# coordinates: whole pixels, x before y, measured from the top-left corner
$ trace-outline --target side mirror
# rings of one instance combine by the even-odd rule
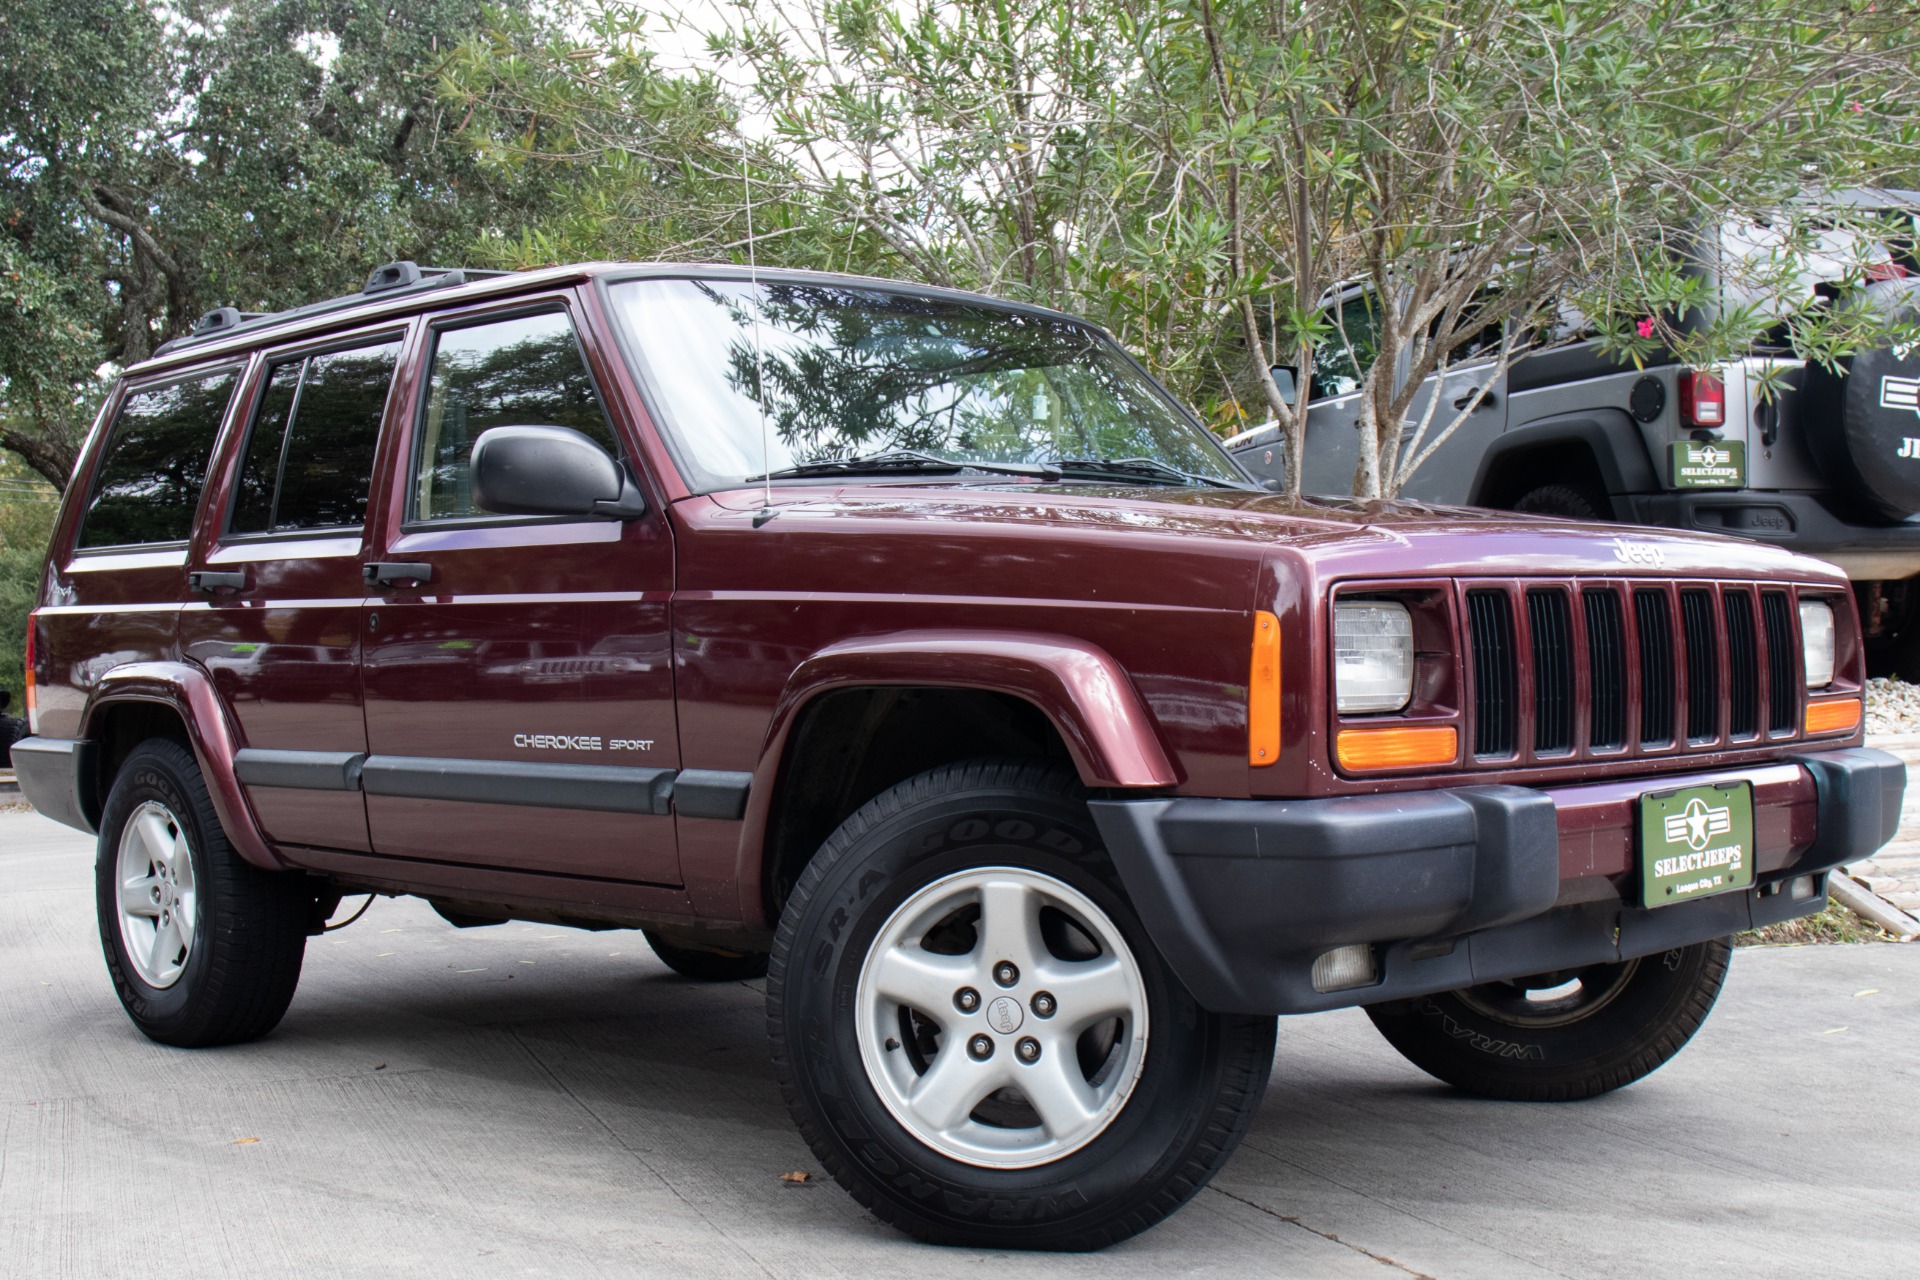
[[[515,425],[486,429],[474,443],[470,457],[473,501],[482,510],[499,514],[600,517],[630,521],[646,513],[645,499],[631,477],[599,444],[576,430],[552,425]]]
[[[1297,402],[1297,385],[1294,371],[1291,367],[1275,365],[1270,370],[1270,374],[1277,387],[1282,402],[1290,406]]]

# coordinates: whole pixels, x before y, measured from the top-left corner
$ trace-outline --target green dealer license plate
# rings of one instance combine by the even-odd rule
[[[1702,488],[1742,488],[1745,482],[1745,443],[1737,441],[1694,442],[1689,441],[1670,444],[1670,478],[1672,487],[1679,489]]]
[[[1754,884],[1753,817],[1751,786],[1747,781],[1689,787],[1674,791],[1643,795],[1640,800],[1640,846],[1643,905],[1652,908],[1746,887]]]

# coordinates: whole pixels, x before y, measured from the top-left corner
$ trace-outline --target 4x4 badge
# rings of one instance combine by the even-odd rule
[[[1880,404],[1883,408],[1912,411],[1920,418],[1920,380],[1889,375],[1884,375],[1881,380]],[[1913,443],[1910,439],[1903,444],[1902,457],[1914,456],[1906,448]]]

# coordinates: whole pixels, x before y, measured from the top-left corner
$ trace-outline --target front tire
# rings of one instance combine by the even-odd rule
[[[155,739],[132,751],[115,779],[101,817],[96,874],[97,915],[109,975],[127,1015],[149,1039],[180,1047],[205,1047],[254,1040],[277,1025],[292,999],[300,974],[313,895],[300,874],[266,872],[246,862],[231,847],[221,827],[194,757],[177,742]]]
[[[946,765],[892,788],[848,819],[807,867],[782,915],[769,974],[768,1010],[776,1075],[800,1129],[827,1170],[874,1214],[931,1243],[1066,1250],[1098,1249],[1155,1225],[1204,1186],[1240,1142],[1272,1069],[1275,1020],[1214,1014],[1198,1008],[1155,950],[1121,892],[1071,772],[1021,761]]]
[[[1570,1101],[1592,1097],[1642,1079],[1673,1057],[1701,1026],[1723,986],[1731,953],[1731,940],[1718,939],[1627,961],[1506,982],[1495,982],[1366,1010],[1386,1040],[1415,1066],[1456,1087],[1481,1097],[1526,1101]]]

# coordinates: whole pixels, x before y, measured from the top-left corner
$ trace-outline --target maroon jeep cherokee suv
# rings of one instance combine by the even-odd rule
[[[1396,1049],[1443,1081],[1499,1099],[1577,1099],[1632,1082],[1679,1050],[1721,988],[1734,932],[1818,910],[1829,871],[1892,836],[1905,778],[1894,758],[1862,747],[1862,640],[1845,578],[1825,564],[1750,542],[1405,505],[1290,501],[1261,489],[1105,333],[1051,311],[884,281],[715,267],[603,265],[488,277],[393,263],[358,295],[267,317],[222,310],[122,378],[99,416],[62,512],[29,637],[32,735],[12,749],[24,790],[42,813],[99,835],[98,916],[110,976],[135,1025],[164,1044],[224,1045],[270,1031],[292,1000],[306,942],[349,893],[418,894],[460,928],[515,919],[642,929],[666,965],[694,979],[766,978],[774,1072],[822,1164],[877,1214],[928,1240],[1087,1249],[1143,1230],[1192,1195],[1233,1151],[1269,1078],[1277,1015],[1361,1005]]]

